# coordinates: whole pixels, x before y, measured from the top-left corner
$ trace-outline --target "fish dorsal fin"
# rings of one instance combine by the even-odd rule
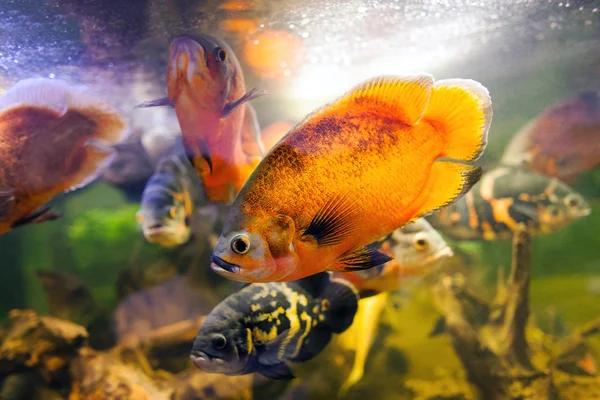
[[[315,274],[293,282],[308,292],[311,296],[315,298],[320,297],[329,284],[331,279],[331,272],[320,272],[322,273]]]
[[[244,120],[242,128],[242,135],[241,137],[242,149],[247,156],[262,158],[266,153],[264,145],[262,140],[260,126],[259,127],[257,116],[253,106],[247,103],[246,107]]]
[[[311,237],[317,242],[319,246],[328,246],[335,245],[343,241],[347,236],[352,234],[356,231],[357,227],[356,223],[359,212],[358,206],[349,193],[338,195],[333,195],[315,215],[302,235],[304,239]]]
[[[32,78],[19,81],[0,96],[0,110],[4,111],[13,108],[25,105],[35,107],[45,108],[53,110],[60,116],[64,115],[67,111],[69,106],[69,99],[67,94],[71,88],[67,83],[60,80],[49,79],[45,78]]]
[[[362,82],[333,102],[308,115],[298,126],[302,125],[307,120],[321,114],[334,112],[339,109],[345,109],[353,105],[360,105],[364,107],[383,107],[393,110],[393,116],[408,125],[415,125],[422,117],[426,109],[434,83],[433,76],[424,73],[412,76],[380,76]]]

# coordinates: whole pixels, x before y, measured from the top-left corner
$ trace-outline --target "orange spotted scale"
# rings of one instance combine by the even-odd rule
[[[249,282],[290,281],[326,270],[348,271],[373,267],[389,261],[390,257],[365,246],[418,218],[451,203],[462,196],[481,177],[481,168],[468,162],[478,159],[485,147],[492,114],[491,101],[487,90],[477,82],[457,79],[435,82],[429,74],[407,77],[384,76],[371,79],[359,84],[339,99],[310,114],[275,145],[256,168],[234,201],[226,224],[211,258],[213,270],[230,279]]]

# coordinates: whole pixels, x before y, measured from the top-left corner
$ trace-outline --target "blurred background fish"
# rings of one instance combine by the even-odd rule
[[[155,172],[147,183],[142,195],[141,208],[137,215],[137,220],[141,227],[144,236],[149,242],[158,244],[164,247],[173,247],[187,242],[191,234],[191,218],[202,196],[195,172],[187,159],[175,155],[162,159]]]
[[[523,165],[531,171],[554,177],[569,183],[580,174],[595,168],[600,164],[600,97],[598,92],[592,91],[586,91],[575,96],[564,100],[546,109],[517,132],[506,148],[499,163],[507,165]]]
[[[128,132],[126,119],[117,109],[80,86],[71,85],[64,81],[40,78],[34,78],[20,81],[0,97],[0,158],[4,167],[0,171],[0,235],[22,225],[38,223],[58,218],[59,214],[42,207],[58,194],[84,186],[96,178],[101,170],[108,164],[113,153],[110,147],[125,139]]]
[[[431,225],[450,237],[462,240],[496,240],[509,239],[519,223],[524,222],[532,235],[540,235],[554,232],[591,213],[591,208],[582,195],[557,179],[527,171],[519,167],[500,167],[486,173],[466,196],[454,204],[426,218]]]

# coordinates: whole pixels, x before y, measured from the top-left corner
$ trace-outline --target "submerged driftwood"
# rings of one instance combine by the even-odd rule
[[[509,399],[583,399],[600,398],[600,379],[595,376],[595,363],[584,342],[587,337],[600,331],[600,319],[595,320],[565,339],[558,341],[551,339],[546,344],[527,339],[526,332],[536,331],[540,337],[545,335],[540,330],[528,325],[529,310],[530,258],[530,237],[524,228],[520,227],[514,234],[512,263],[509,277],[505,284],[501,271],[499,275],[497,293],[493,300],[485,301],[475,296],[466,284],[462,275],[442,275],[433,290],[436,306],[444,317],[446,331],[451,337],[453,346],[466,371],[468,380],[479,390],[479,398],[492,400]],[[420,382],[414,387],[416,394],[428,392],[427,399],[472,399],[474,394],[465,388],[451,394],[430,390],[439,384]]]

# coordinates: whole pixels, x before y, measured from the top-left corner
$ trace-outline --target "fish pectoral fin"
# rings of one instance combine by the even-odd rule
[[[257,371],[264,376],[269,379],[276,380],[286,380],[295,378],[295,377],[290,369],[286,364],[282,363],[277,363],[279,364],[265,365],[259,364]]]
[[[61,213],[53,211],[46,207],[16,221],[12,224],[12,228],[21,227],[19,226],[37,224],[58,219],[58,218],[63,217]]]
[[[446,320],[445,317],[441,316],[437,318],[431,331],[428,335],[428,337],[435,337],[440,335],[446,332],[447,330]]]
[[[539,222],[539,217],[538,213],[537,208],[532,205],[528,204],[516,203],[512,203],[514,204],[510,205],[510,209],[514,210],[516,212],[525,216],[536,223]]]
[[[438,160],[432,164],[431,170],[424,189],[415,201],[416,204],[421,204],[419,208],[415,210],[413,220],[430,214],[457,201],[471,189],[480,179],[482,175],[482,171],[481,167],[457,162],[442,160]]]
[[[238,107],[242,104],[262,96],[267,92],[258,88],[254,88],[248,92],[238,99],[226,104],[223,109],[222,118],[226,117],[234,111]]]
[[[329,246],[339,244],[347,237],[356,231],[356,217],[360,214],[357,205],[349,193],[345,193],[347,194],[332,196],[329,200],[316,214],[302,235],[304,239],[311,237],[316,241],[319,246]]]
[[[423,119],[433,125],[438,133],[444,137],[445,147],[438,157],[445,157],[462,161],[472,161],[480,157],[486,147],[488,131],[492,121],[492,105],[490,96],[487,89],[477,82],[464,79],[437,80],[432,91]]]
[[[295,351],[294,347],[290,344],[292,340],[285,340],[291,337],[293,339],[299,331],[297,329],[293,330],[288,329],[277,335],[274,339],[270,340],[264,344],[264,350],[259,354],[258,359],[261,364],[270,365],[274,365],[280,363],[285,359],[289,359]]]
[[[342,254],[336,261],[332,269],[341,272],[347,272],[370,268],[382,265],[392,260],[393,258],[372,248],[364,247],[359,247]]]
[[[243,152],[249,157],[253,157],[262,158],[266,153],[264,144],[262,140],[261,132],[256,113],[256,112],[249,102],[246,106],[246,111],[242,128],[242,132],[241,143]]]
[[[191,149],[186,149],[186,154],[188,159],[201,178],[205,174],[206,168],[202,165],[202,161],[206,162],[208,166],[209,173],[212,174],[213,170],[213,164],[212,159],[210,155],[210,151],[209,146],[205,138],[199,138],[198,143],[198,147]]]
[[[174,107],[174,105],[171,100],[167,97],[163,97],[165,98],[161,98],[146,102],[140,104],[135,106],[134,109],[141,108],[162,107]]]

